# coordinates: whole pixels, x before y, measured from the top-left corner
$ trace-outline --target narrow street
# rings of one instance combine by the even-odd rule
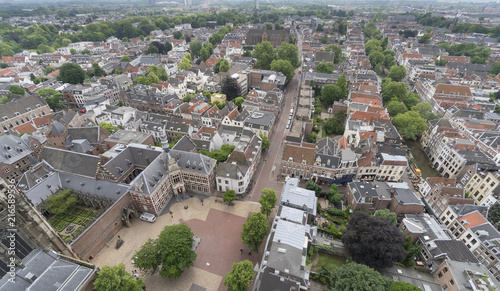
[[[301,78],[302,67],[298,67],[293,78],[287,85],[284,94],[284,104],[280,114],[275,122],[273,131],[270,140],[270,148],[262,154],[262,159],[253,177],[254,185],[249,195],[243,199],[246,201],[258,202],[263,188],[270,188],[274,189],[279,199],[284,183],[284,177],[279,177],[280,164],[283,151],[285,136],[289,129],[286,129],[290,111],[293,105],[296,111]],[[299,60],[302,60],[302,35],[295,30],[295,34],[297,37],[297,43]]]
[[[280,115],[275,123],[272,135],[270,139],[270,148],[263,153],[261,161],[257,169],[253,179],[255,182],[250,194],[243,200],[258,202],[261,195],[261,190],[265,188],[270,188],[274,189],[279,198],[284,183],[283,178],[277,179],[280,161],[283,150],[285,135],[287,131],[286,126],[292,104],[296,104],[298,93],[300,76],[298,68],[294,77],[291,82],[287,85],[285,95],[284,94],[285,103]]]

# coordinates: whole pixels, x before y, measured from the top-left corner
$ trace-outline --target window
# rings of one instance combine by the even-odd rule
[[[454,283],[455,285],[454,280],[450,280],[450,285],[454,285]]]
[[[5,171],[7,173],[11,172],[10,171],[10,169],[6,168]]]

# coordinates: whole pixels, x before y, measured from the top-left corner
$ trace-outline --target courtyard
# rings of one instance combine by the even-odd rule
[[[196,251],[197,258],[194,262],[194,266],[186,270],[179,279],[163,279],[157,273],[153,275],[141,275],[146,284],[148,290],[194,290],[200,291],[205,290],[227,290],[223,285],[224,275],[231,270],[233,263],[247,259],[251,260],[253,264],[260,263],[265,242],[261,246],[259,253],[249,255],[249,250],[241,241],[240,234],[242,230],[242,226],[249,214],[260,210],[260,204],[248,202],[236,201],[233,207],[220,203],[220,198],[215,202],[217,198],[211,197],[202,201],[197,198],[192,198],[173,204],[171,208],[172,213],[159,216],[154,224],[142,221],[137,218],[132,220],[132,226],[128,228],[124,226],[110,242],[109,246],[103,248],[91,263],[99,267],[124,263],[128,272],[132,272],[134,268],[131,261],[133,254],[150,238],[155,239],[165,226],[181,223],[186,223],[192,230],[194,235],[202,239]],[[124,244],[118,250],[114,248],[119,235],[124,240]],[[240,249],[245,250],[240,254]]]

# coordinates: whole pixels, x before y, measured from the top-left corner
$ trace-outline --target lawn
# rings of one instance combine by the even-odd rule
[[[328,254],[320,251],[317,255],[318,256],[317,263],[312,267],[313,271],[320,271],[322,266],[325,265],[332,265],[336,267],[340,267],[346,263],[346,258],[341,256]]]

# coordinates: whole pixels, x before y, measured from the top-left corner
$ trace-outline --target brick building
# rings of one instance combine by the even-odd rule
[[[32,95],[20,98],[16,98],[14,94],[11,98],[9,102],[0,106],[0,128],[2,129],[2,133],[6,133],[12,128],[31,121],[34,117],[40,117],[50,113],[52,111],[47,104],[40,96],[36,95]]]
[[[282,42],[290,43],[290,29],[288,28],[283,30],[273,30],[253,29],[249,30],[244,44],[252,46],[256,45],[264,41],[269,41],[273,46],[275,48],[279,47]]]

